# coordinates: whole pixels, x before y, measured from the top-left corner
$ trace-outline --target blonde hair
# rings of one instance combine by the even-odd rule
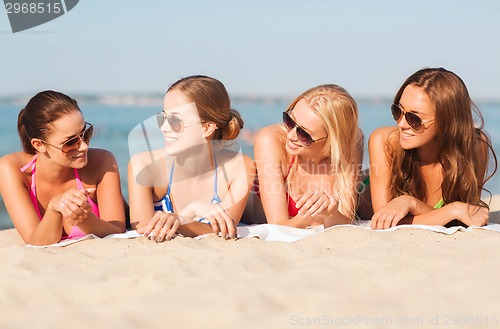
[[[233,140],[237,138],[241,129],[243,128],[244,123],[239,112],[231,108],[230,99],[225,87],[219,80],[207,76],[199,75],[184,77],[171,85],[167,92],[173,90],[179,90],[191,101],[195,102],[199,115],[201,120],[215,122],[218,128],[212,136],[212,140]]]
[[[335,187],[335,192],[338,198],[339,204],[339,208],[343,214],[354,220],[355,216],[357,195],[356,185],[358,178],[358,163],[360,163],[360,159],[358,159],[358,147],[363,141],[362,133],[358,126],[358,108],[356,102],[345,89],[337,85],[331,84],[326,84],[309,89],[295,99],[288,108],[288,111],[292,110],[299,100],[305,100],[317,115],[323,120],[327,134],[327,138],[321,153],[330,158],[331,170],[331,174],[337,176],[337,181]]]

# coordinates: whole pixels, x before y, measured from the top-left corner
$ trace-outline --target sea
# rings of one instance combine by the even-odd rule
[[[127,182],[127,164],[130,157],[129,136],[143,122],[150,122],[154,115],[162,110],[162,101],[161,97],[87,97],[82,100],[76,97],[86,120],[94,125],[94,136],[91,142],[91,147],[107,149],[113,153],[117,159],[120,171],[122,188],[124,196],[128,199]],[[273,98],[241,97],[232,101],[232,107],[240,112],[246,124],[238,140],[241,146],[242,152],[253,157],[253,138],[258,130],[267,125],[281,122],[282,112],[286,109],[292,98]],[[390,99],[364,99],[358,101],[359,113],[359,124],[364,133],[365,139],[365,147],[364,166],[368,167],[367,141],[372,131],[378,127],[395,125],[390,113]],[[27,99],[17,98],[0,101],[0,157],[12,152],[22,150],[17,133],[17,116]],[[478,102],[477,104],[485,120],[485,129],[491,138],[496,154],[500,156],[500,102]],[[3,201],[0,196],[0,229],[5,229],[13,227],[4,205]],[[500,174],[496,174],[485,186],[493,194],[500,194]]]

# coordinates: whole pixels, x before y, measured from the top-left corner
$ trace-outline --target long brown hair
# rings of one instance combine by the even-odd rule
[[[483,131],[484,120],[479,110],[473,103],[462,79],[454,73],[443,68],[427,68],[418,71],[409,77],[403,84],[394,98],[394,103],[398,104],[405,88],[410,85],[420,88],[424,92],[435,109],[435,123],[437,127],[437,139],[440,143],[437,160],[443,168],[443,179],[441,186],[443,200],[445,204],[457,201],[475,205],[488,206],[485,202],[481,200],[481,194],[485,182],[493,176],[497,168],[497,160],[488,135]],[[415,149],[406,150],[398,146],[392,149],[388,142],[387,147],[392,174],[388,189],[389,199],[407,194],[425,202],[427,199],[425,182],[421,174],[419,160]],[[494,169],[488,175],[488,166],[490,153],[494,161]],[[473,117],[473,111],[477,115],[480,125],[475,127]]]
[[[218,128],[213,134],[212,139],[217,140],[232,140],[236,138],[243,127],[244,123],[238,111],[231,109],[230,99],[225,87],[219,80],[207,76],[199,75],[184,77],[171,85],[167,92],[171,90],[180,90],[190,101],[195,102],[201,120],[215,122]]]

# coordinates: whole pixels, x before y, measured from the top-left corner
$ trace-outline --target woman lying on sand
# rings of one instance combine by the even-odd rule
[[[338,224],[350,223],[354,220],[358,193],[357,194],[358,171],[361,167],[363,148],[362,133],[358,126],[358,111],[356,102],[344,89],[336,85],[322,85],[308,90],[296,98],[283,114],[283,124],[269,126],[262,129],[256,137],[254,150],[258,176],[259,191],[266,218],[268,223],[304,228],[313,225],[322,225],[328,227]]]
[[[382,229],[404,223],[435,225],[444,225],[455,219],[469,226],[481,226],[487,224],[489,216],[487,204],[480,199],[484,184],[493,174],[487,175],[489,152],[493,156],[495,171],[498,163],[489,138],[482,129],[484,124],[483,118],[471,100],[464,82],[455,74],[442,68],[432,68],[418,71],[406,80],[396,95],[390,110],[399,127],[379,128],[372,133],[369,143],[371,192],[373,208],[375,212],[371,224],[372,229]],[[476,129],[473,119],[473,110],[477,113],[481,125]]]
[[[178,232],[186,236],[194,236],[214,232],[225,237],[236,238],[236,229],[245,207],[255,172],[251,159],[228,147],[228,142],[235,139],[243,126],[243,122],[238,112],[230,109],[230,99],[224,86],[220,81],[206,76],[191,76],[178,81],[169,88],[164,99],[164,110],[157,115],[158,123],[165,139],[165,148],[135,155],[130,161],[128,177],[130,209],[132,228],[137,228],[139,232],[158,242],[171,239]]]
[[[93,126],[85,121],[76,101],[61,93],[53,91],[38,92],[18,115],[18,130],[24,151],[10,154],[0,159],[0,191],[13,224],[25,242],[32,245],[46,245],[58,242],[62,239],[82,237],[90,233],[103,237],[110,234],[124,232],[125,228],[125,216],[118,169],[115,158],[110,152],[99,149],[90,149],[89,144],[93,131]]]

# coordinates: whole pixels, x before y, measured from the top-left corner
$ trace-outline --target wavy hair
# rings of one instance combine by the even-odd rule
[[[330,158],[332,175],[336,175],[337,179],[335,187],[335,192],[338,197],[340,208],[343,214],[353,220],[355,217],[357,194],[356,185],[358,178],[358,147],[363,141],[362,133],[358,126],[358,110],[357,103],[344,88],[334,84],[326,84],[309,89],[295,99],[289,106],[287,111],[291,111],[300,100],[304,99],[317,115],[323,120],[327,134],[327,138],[321,153]]]
[[[443,179],[441,186],[443,200],[446,204],[456,201],[488,207],[486,203],[481,200],[481,193],[485,182],[493,176],[497,168],[497,160],[489,136],[483,131],[484,120],[479,110],[472,101],[465,84],[460,77],[454,73],[443,68],[427,68],[418,71],[409,77],[403,84],[394,98],[394,103],[398,104],[405,88],[410,85],[420,88],[426,94],[428,99],[435,109],[435,123],[437,127],[437,140],[439,141],[438,160],[443,169]],[[391,178],[388,188],[388,194],[390,199],[407,194],[425,202],[427,199],[425,182],[420,171],[420,165],[416,149],[410,149],[406,150],[400,147],[392,148],[388,142],[386,150],[391,168]],[[488,175],[488,166],[490,155],[494,161],[493,171]],[[479,126],[474,126],[473,111],[479,119]]]

